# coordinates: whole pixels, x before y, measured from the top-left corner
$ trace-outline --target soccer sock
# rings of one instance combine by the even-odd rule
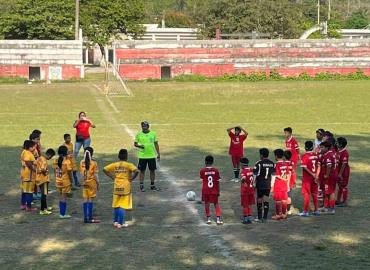
[[[234,168],[234,176],[235,178],[239,178],[240,169],[238,168]]]
[[[66,211],[67,207],[66,202],[60,201],[59,203],[60,211],[60,215],[64,216],[66,213]]]
[[[118,208],[119,218],[118,217],[119,221],[118,221],[121,226],[124,222],[124,218],[125,212],[123,208]]]
[[[303,210],[304,212],[308,212],[309,210],[309,206],[310,198],[308,193],[304,193],[303,196],[304,194],[304,205]]]
[[[22,192],[21,197],[21,204],[22,206],[26,205],[26,194]]]
[[[348,198],[348,188],[346,187],[344,188],[343,189],[343,202],[346,203]]]
[[[88,202],[84,202],[83,205],[83,211],[84,221],[87,221],[88,209]]]
[[[329,200],[325,194],[324,203],[324,208],[328,208],[329,204]]]
[[[247,207],[243,207],[243,214],[244,216],[248,216],[249,214],[249,208]]]
[[[286,201],[282,201],[282,205],[281,203],[282,207],[282,214],[285,215],[286,215],[287,211],[287,206],[288,206]]]
[[[261,220],[262,218],[262,214],[263,208],[262,207],[262,203],[257,203],[257,207],[258,219]]]
[[[119,208],[114,208],[114,222],[118,222],[119,210]]]
[[[89,202],[88,205],[88,217],[90,221],[93,219],[93,202]]]
[[[43,194],[41,196],[41,206],[40,210],[42,211],[47,210],[46,200],[46,196],[47,195]]]
[[[215,204],[215,207],[216,217],[221,217],[221,208],[219,204]]]
[[[263,217],[265,219],[267,219],[268,214],[269,210],[269,202],[264,202],[263,205],[264,205],[263,208],[264,212]]]
[[[210,217],[210,204],[209,203],[205,203],[205,209],[206,217]]]
[[[27,208],[31,208],[32,206],[33,197],[33,193],[26,193],[26,202]]]
[[[282,205],[280,201],[275,201],[275,215],[280,215],[282,210]]]
[[[335,199],[330,199],[329,202],[329,208],[334,209],[335,207]]]
[[[79,184],[78,176],[77,175],[77,171],[73,171],[72,175],[73,173],[74,184],[77,185]]]
[[[317,211],[318,209],[318,195],[316,194],[311,194],[313,202],[314,207],[314,211]]]

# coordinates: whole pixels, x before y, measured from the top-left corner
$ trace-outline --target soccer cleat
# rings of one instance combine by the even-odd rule
[[[52,214],[52,212],[47,210],[42,210],[44,211],[40,211],[39,214],[42,215],[48,215]]]
[[[119,223],[118,222],[114,222],[113,224],[114,228],[115,226],[116,228]]]
[[[280,217],[280,219],[286,220],[287,219],[287,215],[285,214],[281,214]]]
[[[337,206],[341,204],[341,202],[336,201],[335,204]]]
[[[325,213],[329,211],[328,208],[324,207],[323,207],[319,209],[319,211]]]
[[[47,207],[48,212],[49,211],[53,210],[53,207]]]
[[[313,212],[313,215],[316,216],[320,216],[320,212],[321,211],[317,210]]]
[[[121,229],[122,227],[122,225],[121,224],[117,224],[116,227],[117,229]]]
[[[212,221],[211,217],[207,217],[207,219],[206,224],[210,225],[212,222]]]
[[[153,191],[159,191],[159,190],[155,185],[151,185],[150,189]]]
[[[272,219],[276,221],[280,220],[280,215],[276,215],[276,213],[273,217],[272,215]]]
[[[59,215],[59,218],[62,219],[67,219],[71,218],[71,216],[66,214],[67,215],[62,216],[64,215]]]
[[[141,183],[139,187],[141,192],[145,192],[144,185],[142,184]]]
[[[26,210],[26,205],[21,205],[20,208],[20,210]]]
[[[333,215],[335,214],[335,209],[333,208],[328,210],[328,214]]]
[[[216,222],[217,225],[223,225],[223,220],[222,222],[221,217],[217,217]]]
[[[126,222],[121,225],[121,226],[125,228],[129,227],[128,226],[128,222],[127,224]]]
[[[241,222],[243,224],[248,224],[249,218],[246,216],[244,216]]]
[[[299,213],[299,216],[304,217],[308,217],[311,215],[307,212],[306,212],[302,211],[304,212]]]
[[[256,218],[255,217],[254,222],[261,223],[265,222],[262,220],[264,219],[260,219]]]

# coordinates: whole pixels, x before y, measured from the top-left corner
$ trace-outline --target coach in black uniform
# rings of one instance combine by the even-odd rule
[[[268,199],[270,194],[271,186],[271,179],[274,172],[274,163],[268,159],[269,154],[269,150],[266,148],[262,148],[259,150],[260,156],[260,160],[255,164],[254,169],[255,180],[257,192],[257,202],[258,222],[264,222],[267,218],[268,213],[269,209],[269,204]],[[262,218],[263,215],[263,220]]]

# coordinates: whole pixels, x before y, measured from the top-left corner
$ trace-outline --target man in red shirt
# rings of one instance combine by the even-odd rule
[[[234,179],[231,180],[237,182],[239,181],[240,165],[240,160],[244,155],[243,142],[247,139],[248,133],[246,130],[241,127],[237,126],[238,127],[229,128],[228,127],[227,132],[230,138],[230,141],[229,154],[231,157],[232,162],[234,170]],[[231,131],[234,129],[234,132]]]
[[[292,169],[296,170],[296,167],[298,163],[299,157],[299,145],[297,141],[293,136],[292,133],[293,131],[291,127],[288,127],[284,129],[285,139],[286,137],[285,144],[285,148],[292,153],[292,157],[291,160],[293,163],[295,167]]]
[[[220,194],[219,184],[220,176],[218,169],[212,166],[215,159],[211,156],[206,156],[205,161],[205,167],[200,170],[200,178],[202,181],[202,200],[205,205],[205,211],[207,219],[207,225],[212,223],[210,211],[210,204],[213,203],[215,207],[216,213],[216,221],[217,225],[222,225],[223,223],[221,219],[221,208],[218,202],[218,198]]]
[[[320,171],[319,163],[318,161],[318,157],[314,151],[314,145],[312,141],[305,141],[305,147],[306,153],[302,156],[301,160],[302,176],[302,193],[304,197],[304,204],[303,211],[299,215],[303,217],[309,217],[309,210],[310,196],[311,194],[314,207],[314,215],[319,215],[320,213],[318,210],[318,175]]]
[[[282,149],[276,149],[274,152],[277,161],[275,165],[275,180],[273,188],[273,198],[275,202],[275,215],[272,217],[274,220],[285,219],[287,218],[287,210],[288,190],[290,173],[289,172],[289,166],[290,166],[289,162],[283,160],[284,152]]]
[[[338,190],[336,202],[336,205],[341,206],[346,206],[347,204],[348,190],[348,186],[350,173],[349,158],[349,154],[346,148],[347,144],[347,140],[343,137],[339,137],[337,140],[339,158],[338,171]],[[341,200],[343,195],[343,201]]]
[[[336,161],[335,153],[331,150],[332,144],[326,140],[325,142],[321,143],[321,151],[323,155],[321,160],[320,168],[321,166],[320,172],[324,185],[324,192],[325,196],[324,201],[324,207],[323,211],[327,212],[329,207],[329,214],[335,214],[335,192],[337,180],[337,176]]]
[[[241,158],[240,162],[242,167],[241,178],[241,186],[240,190],[241,196],[241,205],[243,208],[243,213],[244,217],[242,223],[244,224],[248,224],[252,223],[252,207],[255,203],[255,198],[254,177],[253,168],[248,167],[249,163],[248,159],[244,157],[245,158]]]

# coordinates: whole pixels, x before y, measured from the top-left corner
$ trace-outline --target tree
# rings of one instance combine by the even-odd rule
[[[7,8],[2,11],[0,22],[1,36],[6,39],[73,39],[74,6],[74,1],[60,0],[50,0],[46,1],[42,0],[34,0],[32,1],[11,1],[9,5],[2,4]]]
[[[369,25],[370,24],[370,20],[368,14],[364,11],[360,11],[360,10],[355,12],[345,21],[344,26],[345,28],[350,29],[362,29]]]
[[[190,17],[181,12],[177,12],[173,11],[171,12],[167,12],[165,15],[165,21],[166,27],[175,28],[189,27],[193,27],[194,26],[194,22],[192,21]]]
[[[141,24],[144,18],[144,6],[142,0],[117,0],[113,1],[109,0],[81,0],[81,23],[84,35],[87,37],[90,44],[98,44],[102,52],[103,56],[105,56],[104,47],[112,42],[113,39],[120,39],[122,33],[131,36],[135,38],[143,34],[144,30]]]

